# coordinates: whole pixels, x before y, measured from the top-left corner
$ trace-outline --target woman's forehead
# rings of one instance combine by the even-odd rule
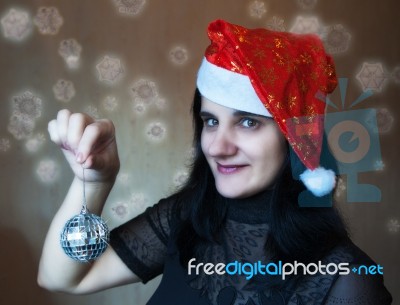
[[[268,118],[268,117],[260,115],[261,114],[256,114],[238,109],[227,107],[214,102],[202,96],[201,101],[201,112],[203,113],[207,112],[208,113],[213,113],[213,114],[225,112],[226,113],[232,114],[234,116],[248,116],[264,118]]]

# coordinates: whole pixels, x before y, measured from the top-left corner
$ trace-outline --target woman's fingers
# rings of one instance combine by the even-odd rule
[[[64,109],[59,111],[55,120],[50,121],[48,125],[48,129],[51,140],[64,149],[69,150],[75,153],[77,150],[82,137],[86,127],[94,122],[94,119],[87,115],[82,113],[71,113],[68,109]]]
[[[120,165],[115,137],[115,128],[113,123],[109,120],[95,120],[86,114],[80,113],[72,113],[68,110],[64,109],[59,111],[56,119],[49,122],[48,127],[49,134],[52,141],[62,148],[65,157],[77,178],[83,179],[81,165],[88,169],[86,177],[87,181],[97,182],[100,181],[114,181],[119,169]]]
[[[48,124],[48,130],[50,138],[53,142],[60,146],[62,145],[62,142],[59,136],[58,131],[57,124],[57,120],[55,119],[53,120],[51,120]]]
[[[109,146],[111,142],[115,141],[115,131],[114,126],[112,122],[108,120],[97,120],[91,124],[87,125],[80,140],[79,145],[77,149],[77,153],[76,158],[77,158],[77,162],[81,163],[85,161],[91,154],[95,154],[100,153]],[[89,164],[86,165],[89,166]]]
[[[82,113],[74,113],[70,115],[68,123],[67,134],[66,144],[69,149],[70,150],[76,154],[82,137],[87,126],[93,123],[94,119],[87,115]]]
[[[56,122],[58,137],[61,143],[60,143],[64,148],[68,149],[67,137],[68,133],[69,120],[71,113],[69,110],[65,109],[58,111]]]

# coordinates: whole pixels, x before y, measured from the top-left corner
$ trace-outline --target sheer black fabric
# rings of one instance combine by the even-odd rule
[[[161,201],[136,218],[113,230],[111,234],[111,245],[128,267],[146,283],[158,275],[164,274],[160,285],[148,303],[150,305],[166,304],[181,305],[258,305],[345,304],[361,305],[374,304],[384,305],[391,304],[391,296],[384,286],[381,275],[361,275],[351,272],[347,275],[320,274],[291,277],[281,280],[280,275],[267,275],[257,274],[246,280],[246,274],[215,274],[208,275],[200,267],[198,275],[193,268],[190,273],[187,267],[183,267],[179,262],[179,256],[175,244],[174,230],[180,221],[180,214],[175,199],[172,197]],[[209,246],[200,257],[193,264],[206,263],[213,264],[235,262],[247,263],[261,262],[266,265],[272,260],[263,248],[268,234],[267,207],[264,197],[236,200],[229,200],[227,219],[222,234],[222,241]],[[364,264],[369,265],[375,264],[370,258],[353,244],[349,242],[335,248],[322,260],[322,264],[349,262],[351,268]]]

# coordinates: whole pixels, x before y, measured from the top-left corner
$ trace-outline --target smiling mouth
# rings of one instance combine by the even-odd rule
[[[218,163],[217,164],[217,169],[219,173],[224,174],[233,174],[237,172],[246,166],[247,165],[222,165]]]

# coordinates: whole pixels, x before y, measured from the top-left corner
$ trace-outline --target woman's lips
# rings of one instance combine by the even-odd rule
[[[217,163],[217,169],[219,173],[224,174],[233,174],[237,172],[247,165],[224,165]]]

